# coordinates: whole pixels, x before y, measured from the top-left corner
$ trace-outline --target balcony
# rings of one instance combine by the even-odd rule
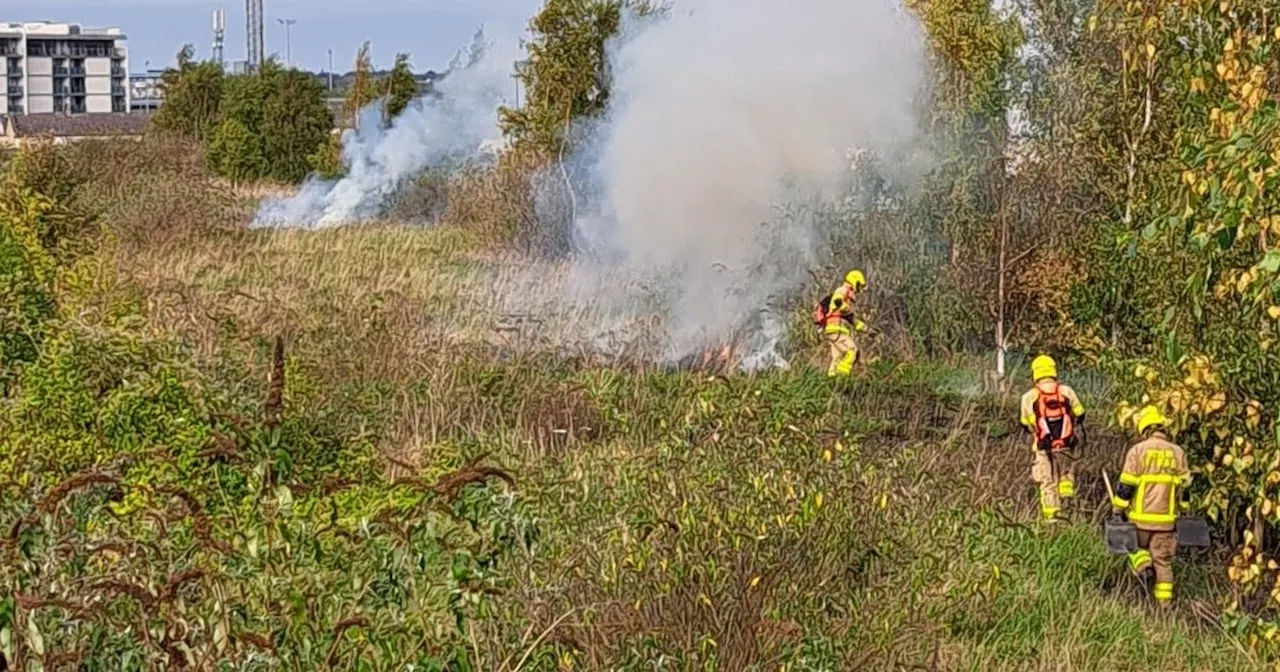
[[[23,95],[23,86],[10,84],[7,88],[7,94],[12,97],[13,96],[19,96],[19,97]]]
[[[126,75],[125,69],[119,65],[113,64],[110,72],[112,77],[125,77]]]
[[[113,84],[111,88],[111,94],[115,96],[122,96],[126,95],[126,90],[124,86],[119,84]]]
[[[55,66],[52,71],[53,76],[57,77],[61,76],[64,77],[69,75],[69,68],[62,66]]]
[[[69,70],[70,75],[74,77],[82,77],[86,75],[86,70],[84,66],[72,66]]]

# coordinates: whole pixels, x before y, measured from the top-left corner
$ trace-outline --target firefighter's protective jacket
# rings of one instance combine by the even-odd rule
[[[1140,530],[1159,532],[1175,530],[1178,512],[1187,508],[1187,493],[1191,478],[1185,452],[1181,447],[1171,442],[1159,432],[1131,447],[1125,458],[1124,465],[1112,502],[1116,511],[1127,512],[1128,519]]]

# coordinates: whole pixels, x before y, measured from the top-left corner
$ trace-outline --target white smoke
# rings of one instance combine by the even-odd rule
[[[869,151],[901,175],[914,159],[919,123],[916,100],[925,83],[926,49],[923,31],[893,0],[679,0],[670,17],[636,23],[616,44],[611,56],[611,107],[569,164],[575,171],[575,240],[587,249],[577,257],[562,296],[582,296],[588,289],[605,320],[580,334],[590,343],[628,323],[648,323],[656,311],[663,321],[659,345],[646,355],[674,361],[704,349],[734,342],[746,354],[745,367],[786,366],[777,349],[787,330],[782,302],[806,284],[808,269],[833,251],[827,249],[831,209],[849,192],[852,153]],[[845,268],[859,262],[841,258]]]
[[[261,206],[251,226],[317,228],[358,222],[378,216],[396,189],[428,168],[481,154],[491,153],[502,144],[494,109],[510,103],[508,96],[513,92],[512,69],[520,49],[515,40],[499,42],[487,39],[482,27],[467,46],[457,53],[443,79],[434,84],[439,96],[419,98],[403,111],[388,128],[383,128],[381,102],[376,102],[361,111],[355,128],[345,131],[342,141],[342,158],[348,174],[335,182],[312,177],[291,197],[267,200]]]

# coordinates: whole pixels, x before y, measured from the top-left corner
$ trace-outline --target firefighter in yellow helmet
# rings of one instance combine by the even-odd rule
[[[1067,385],[1059,382],[1056,362],[1046,354],[1032,359],[1031,370],[1034,386],[1021,397],[1020,422],[1033,437],[1031,478],[1038,486],[1041,515],[1046,522],[1057,522],[1064,501],[1075,496],[1074,465],[1079,438],[1076,430],[1084,420],[1085,409],[1075,391]]]
[[[1169,421],[1155,406],[1146,406],[1136,415],[1136,427],[1141,440],[1130,448],[1125,457],[1120,479],[1112,498],[1113,514],[1125,516],[1137,529],[1138,549],[1128,555],[1130,567],[1151,589],[1154,599],[1163,607],[1170,606],[1173,596],[1174,580],[1171,563],[1178,546],[1176,527],[1178,514],[1188,508],[1187,496],[1191,479],[1186,454],[1181,447],[1171,442],[1164,430]]]
[[[828,343],[830,352],[830,362],[827,372],[828,376],[849,376],[857,357],[857,349],[852,335],[854,331],[861,332],[866,331],[866,325],[852,316],[853,303],[858,292],[866,287],[866,280],[862,271],[855,269],[847,273],[842,284],[829,295],[820,299],[814,310],[814,323],[822,329],[824,340]]]

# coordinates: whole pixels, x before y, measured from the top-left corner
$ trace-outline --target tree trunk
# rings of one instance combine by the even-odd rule
[[[1008,226],[1008,219],[1006,215],[1002,196],[996,209],[999,220],[998,264],[997,285],[997,301],[995,337],[996,353],[996,376],[998,381],[1004,381],[1006,374],[1006,356],[1007,348],[1005,328],[1006,312],[1006,273]]]

